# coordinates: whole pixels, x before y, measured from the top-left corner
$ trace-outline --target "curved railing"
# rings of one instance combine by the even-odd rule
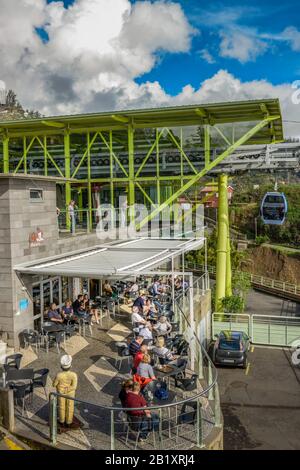
[[[52,392],[50,396],[50,439],[53,444],[59,443],[59,437],[57,433],[57,420],[60,406],[65,398],[73,403],[76,416],[80,416],[79,420],[84,423],[84,438],[81,444],[85,448],[120,450],[139,448],[140,424],[132,423],[127,412],[138,411],[147,411],[154,414],[154,420],[143,422],[155,424],[149,427],[149,436],[146,443],[143,443],[142,448],[150,450],[161,449],[187,449],[204,446],[205,440],[215,426],[221,427],[221,417],[219,393],[217,382],[217,371],[193,328],[182,304],[182,296],[178,296],[175,302],[175,318],[180,318],[181,332],[189,343],[189,371],[198,375],[197,386],[194,392],[185,392],[171,385],[171,377],[169,381],[169,399],[167,403],[162,402],[150,405],[145,408],[123,408],[118,404],[95,404],[81,399],[65,396]],[[117,384],[112,384],[114,389],[101,396],[103,400],[116,389]],[[80,435],[74,445],[78,446],[80,439]]]

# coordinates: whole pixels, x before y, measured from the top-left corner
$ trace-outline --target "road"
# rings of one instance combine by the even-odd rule
[[[234,450],[280,450],[284,449],[291,450],[300,450],[300,370],[290,366],[290,353],[281,349],[276,349],[255,347],[253,352],[249,353],[250,366],[247,370],[227,368],[218,368],[218,380],[220,389],[222,409],[224,417],[224,448]]]
[[[284,305],[283,313],[282,314],[286,316],[290,316],[291,314],[295,314],[300,317],[300,304],[296,304],[295,302],[291,302],[285,301],[278,297],[267,294],[254,290],[250,290],[247,297],[247,305],[245,313],[250,314],[271,315],[280,316],[282,311],[282,306]]]

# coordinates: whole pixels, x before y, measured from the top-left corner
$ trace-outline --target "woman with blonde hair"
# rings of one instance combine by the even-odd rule
[[[151,358],[149,354],[144,354],[142,359],[137,368],[137,372],[134,376],[134,381],[139,382],[141,385],[143,387],[152,381],[157,379],[156,378],[153,369],[151,365]]]
[[[158,336],[166,336],[170,334],[172,330],[172,327],[168,320],[166,316],[162,315],[159,319],[156,325],[153,327],[156,332],[157,332]]]
[[[153,349],[153,351],[157,356],[159,358],[167,362],[169,362],[177,359],[178,357],[179,356],[174,356],[170,350],[165,346],[165,340],[163,336],[161,336],[157,338],[156,345]]]

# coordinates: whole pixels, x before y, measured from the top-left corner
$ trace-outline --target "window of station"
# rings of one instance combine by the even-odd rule
[[[30,189],[29,192],[29,197],[31,202],[42,202],[43,200],[43,190],[41,189]]]

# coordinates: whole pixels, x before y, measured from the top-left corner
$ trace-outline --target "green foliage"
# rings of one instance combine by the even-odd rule
[[[232,279],[232,287],[235,295],[237,295],[241,297],[245,301],[246,297],[248,293],[251,288],[251,281],[250,276],[248,273],[244,272],[235,272]]]
[[[208,266],[216,266],[217,252],[217,232],[215,229],[207,238],[207,262]],[[232,270],[235,270],[239,269],[242,261],[245,257],[245,253],[237,250],[235,243],[231,242],[231,260]],[[191,252],[186,255],[187,260],[198,265],[205,265],[205,251],[203,247],[203,249]]]
[[[256,237],[255,242],[258,245],[262,245],[263,243],[267,243],[271,240],[270,239],[268,235],[261,235]]]
[[[240,231],[245,232],[252,240],[255,236],[255,219],[257,219],[257,228],[259,237],[268,237],[269,241],[276,243],[299,247],[300,243],[300,185],[295,183],[279,185],[278,191],[285,193],[288,203],[288,213],[285,223],[281,226],[272,226],[264,225],[260,218],[259,213],[261,202],[265,193],[269,191],[274,191],[274,187],[275,179],[271,180],[265,184],[265,177],[258,177],[256,174],[255,178],[250,176],[240,178],[236,183],[233,204],[231,208],[231,220],[233,224],[239,227]],[[254,184],[261,185],[254,192],[253,188]]]
[[[245,307],[245,303],[243,298],[238,295],[231,295],[233,296],[226,297],[222,299],[222,306],[224,310],[225,313],[240,313],[244,311]]]

